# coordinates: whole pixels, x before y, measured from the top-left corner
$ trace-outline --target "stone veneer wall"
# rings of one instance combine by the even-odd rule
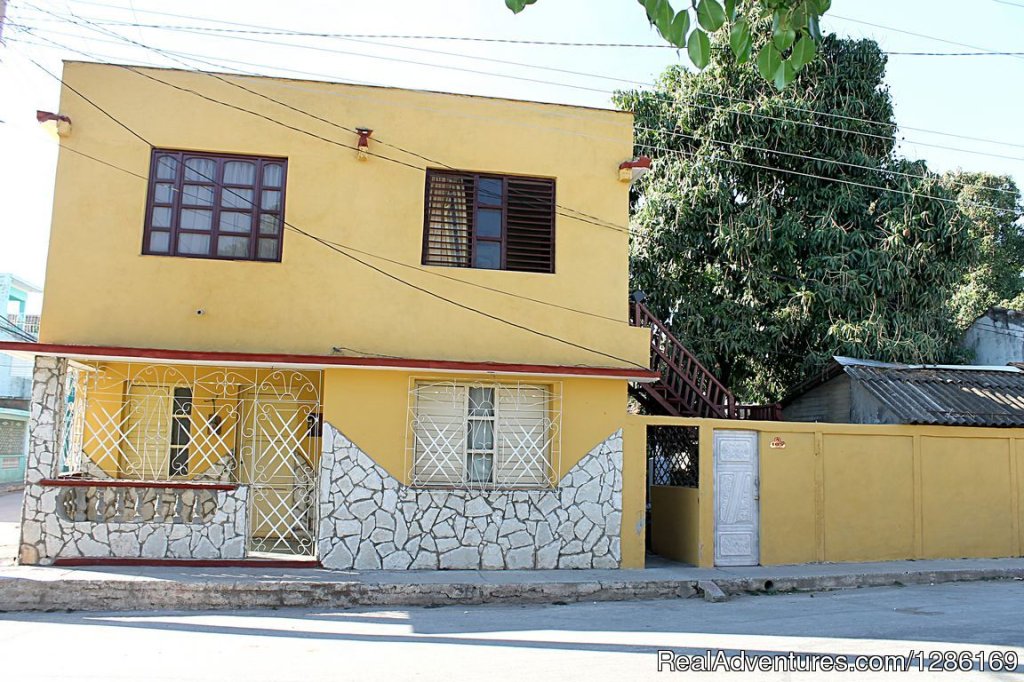
[[[330,424],[324,424],[321,466],[320,497],[319,557],[325,569],[496,569],[619,568],[621,557],[622,473],[622,431],[617,431],[593,449],[562,479],[557,489],[533,490],[487,490],[410,488],[395,479]]]
[[[41,480],[53,477],[57,470],[66,397],[65,390],[66,360],[41,356],[36,359],[32,394],[29,449],[27,462],[19,557],[22,564],[47,564],[58,558],[81,557],[139,557],[155,559],[191,558],[200,559],[239,559],[244,557],[247,531],[247,488],[242,486],[230,491],[217,491],[217,508],[211,520],[204,523],[70,521],[59,510],[63,491],[68,488],[40,485]]]

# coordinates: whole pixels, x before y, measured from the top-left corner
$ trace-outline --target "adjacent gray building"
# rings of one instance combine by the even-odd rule
[[[1024,362],[1024,312],[1007,308],[992,307],[984,314],[975,320],[965,333],[962,346],[973,353],[973,363],[980,365],[1005,365],[1012,362]]]
[[[786,421],[876,424],[923,424],[977,426],[1024,426],[1024,371],[1017,366],[939,365],[909,365],[863,360],[837,356],[825,371],[795,388],[783,402],[783,416]]]

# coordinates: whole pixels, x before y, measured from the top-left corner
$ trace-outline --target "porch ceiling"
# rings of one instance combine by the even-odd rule
[[[29,358],[40,355],[82,360],[122,361],[126,362],[142,360],[153,363],[185,363],[193,365],[217,366],[221,365],[321,370],[336,367],[384,370],[428,370],[434,372],[461,373],[483,373],[499,375],[543,375],[587,378],[620,379],[641,382],[654,382],[660,377],[648,368],[571,366],[394,358],[253,353],[96,346],[0,341],[0,351],[11,355]]]

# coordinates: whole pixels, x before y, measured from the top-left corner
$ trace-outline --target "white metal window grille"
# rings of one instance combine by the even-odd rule
[[[320,452],[320,372],[291,370],[127,363],[77,363],[69,372],[60,474],[75,474],[90,479],[129,479],[149,481],[187,480],[228,482],[249,485],[250,551],[310,555],[314,552],[316,519],[315,491]]]
[[[410,465],[410,477],[414,485],[477,488],[549,488],[557,480],[560,452],[561,391],[556,387],[522,383],[433,382],[415,381],[411,387],[407,459]]]

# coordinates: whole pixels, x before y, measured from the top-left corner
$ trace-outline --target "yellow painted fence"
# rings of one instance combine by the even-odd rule
[[[633,416],[626,431],[627,458],[646,451],[646,425],[698,426],[700,437],[698,489],[656,486],[651,489],[653,550],[663,556],[703,566],[713,566],[715,530],[712,444],[715,430],[757,432],[759,447],[759,540],[761,565],[819,562],[841,562],[944,558],[1021,556],[1024,551],[1024,429],[1005,429],[896,425],[872,425],[735,421]]]

